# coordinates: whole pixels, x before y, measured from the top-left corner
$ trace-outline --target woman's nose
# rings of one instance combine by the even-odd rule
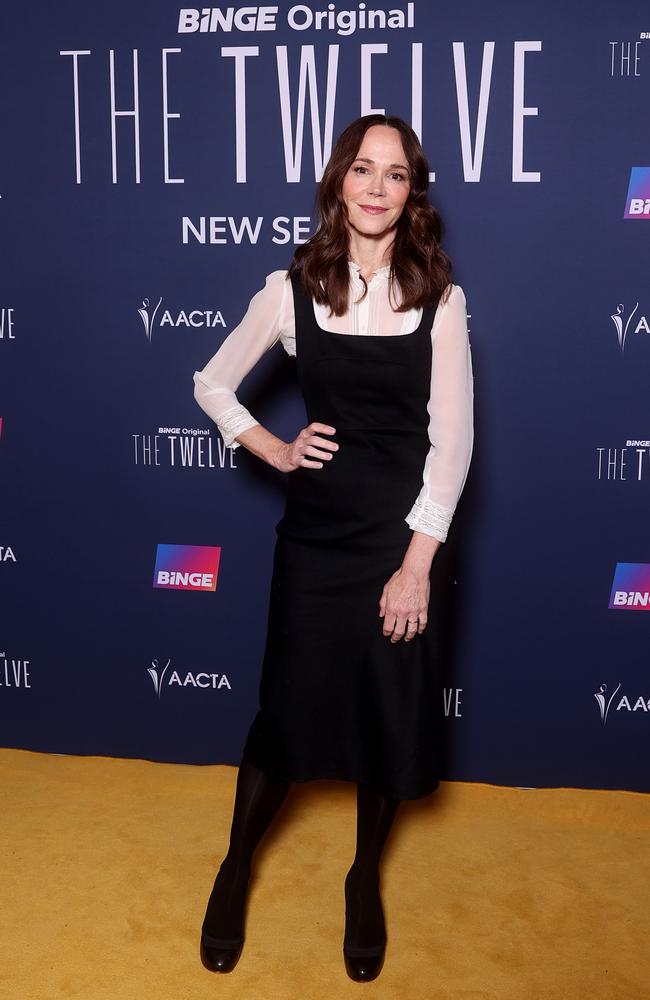
[[[385,186],[383,177],[379,176],[372,179],[369,188],[369,194],[384,196],[385,192]]]

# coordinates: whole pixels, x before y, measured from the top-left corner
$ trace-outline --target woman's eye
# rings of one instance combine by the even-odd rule
[[[398,172],[394,172],[388,175],[390,178],[397,181],[403,182],[407,180],[406,176]],[[353,172],[357,173],[365,174],[369,172],[366,167],[362,165],[358,165],[352,168]]]

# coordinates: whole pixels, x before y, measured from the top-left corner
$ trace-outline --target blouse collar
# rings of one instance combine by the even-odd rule
[[[349,267],[355,277],[359,280],[361,268],[359,264],[355,261],[349,258],[348,261]],[[390,270],[390,265],[385,265],[385,266],[378,268],[374,273],[373,277],[388,277]]]

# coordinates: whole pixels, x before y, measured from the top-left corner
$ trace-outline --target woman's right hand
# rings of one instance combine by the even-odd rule
[[[278,450],[276,457],[276,467],[283,472],[290,472],[300,467],[315,468],[322,468],[324,463],[321,459],[329,462],[333,457],[333,452],[337,451],[339,446],[336,442],[319,436],[319,434],[336,434],[336,429],[332,426],[317,422],[312,422],[302,429],[293,442],[283,444]]]

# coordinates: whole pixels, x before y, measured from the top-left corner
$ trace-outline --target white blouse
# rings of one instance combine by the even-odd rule
[[[430,448],[424,464],[422,488],[404,519],[411,528],[444,541],[467,476],[473,448],[473,375],[467,324],[466,300],[461,286],[453,285],[448,301],[438,304],[431,331],[432,345],[431,390],[428,404]],[[280,340],[288,355],[296,355],[293,295],[285,270],[275,270],[266,277],[265,286],[254,295],[242,320],[232,331],[202,370],[194,372],[194,397],[203,410],[214,420],[227,446],[240,447],[236,437],[259,422],[238,400],[235,391],[263,354]],[[356,301],[363,292],[359,264],[349,261],[352,308],[343,316],[329,316],[329,306],[313,303],[317,322],[325,331],[355,335],[404,335],[415,331],[421,319],[422,310],[415,308],[401,314],[393,309],[388,297],[389,266],[379,268],[368,282],[368,292],[362,302]],[[399,287],[393,295],[400,301]]]

